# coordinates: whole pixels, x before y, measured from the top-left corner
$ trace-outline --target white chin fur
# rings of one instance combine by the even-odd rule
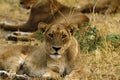
[[[61,55],[51,55],[49,56],[53,59],[58,59],[62,57]]]
[[[21,5],[20,8],[22,11],[27,11],[29,10],[23,7]]]

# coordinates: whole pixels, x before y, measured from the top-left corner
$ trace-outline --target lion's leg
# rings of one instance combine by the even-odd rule
[[[8,72],[3,70],[0,70],[0,78],[4,79],[8,77]]]
[[[13,33],[9,34],[5,37],[7,40],[18,41],[16,40],[25,41],[34,41],[36,39],[33,37],[32,36],[36,35],[34,33],[26,32],[21,32],[17,31],[15,32],[11,32]]]
[[[22,58],[18,56],[21,56],[19,54],[21,53],[19,51],[15,51],[15,52],[9,49],[7,49],[9,47],[6,47],[6,49],[4,49],[6,51],[1,51],[4,53],[0,53],[1,54],[0,59],[0,68],[1,66],[0,70],[0,74],[1,78],[10,78],[10,79],[14,78],[16,74],[20,68],[21,66],[24,62]]]
[[[30,31],[36,31],[37,29],[37,27],[38,21],[35,25],[33,21],[32,25],[30,22],[28,22],[24,24],[19,25],[17,24],[10,23],[6,21],[5,22],[1,22],[0,25],[1,28],[5,30],[15,31],[19,31],[18,30],[27,32]]]
[[[36,11],[40,11],[37,9],[31,9],[31,11],[28,21],[23,24],[20,24],[13,22],[12,23],[6,20],[5,21],[1,21],[0,23],[0,27],[4,29],[4,30],[17,31],[17,30],[27,32],[35,31],[39,28],[37,27],[39,22],[41,21],[45,22],[44,21],[43,17],[42,19],[40,13]]]
[[[38,28],[38,23],[41,22],[46,22],[47,19],[51,16],[51,12],[50,11],[52,10],[49,10],[50,9],[49,6],[45,6],[47,5],[47,3],[42,6],[38,8],[34,7],[36,8],[31,8],[31,12],[28,20],[25,24],[19,24],[21,25],[16,24],[12,24],[7,22],[8,21],[1,23],[0,22],[0,27],[1,27],[6,30],[17,31],[18,30],[27,32],[32,31],[36,31]],[[46,8],[48,7],[48,13],[47,11],[46,13]],[[45,11],[44,9],[45,7]]]
[[[21,75],[16,74],[14,78],[14,80],[31,80],[29,79],[30,77],[25,74]]]
[[[9,62],[8,65],[6,65],[4,70],[8,71],[6,72],[5,72],[8,78],[14,78],[16,76],[18,69],[19,71],[20,65],[18,61],[15,62],[11,61],[14,62],[9,65]]]
[[[85,67],[81,67],[80,69],[74,70],[68,75],[65,76],[64,80],[79,80],[84,79],[91,74],[91,72],[89,68]]]
[[[42,78],[47,79],[57,80],[60,79],[61,80],[62,78],[59,73],[56,72],[51,70],[52,69],[47,69],[46,71],[42,76]]]
[[[15,80],[29,80],[29,77],[26,75],[25,74],[21,75],[15,74],[11,74],[6,71],[2,70],[0,70],[0,80],[2,78],[3,79],[10,78],[14,79]],[[11,76],[12,76],[13,77],[11,77]]]
[[[16,71],[14,71],[10,70],[9,72],[5,70],[0,70],[0,78],[4,79],[7,78],[11,78],[11,79],[15,77],[16,73]]]
[[[110,6],[109,4],[108,8],[105,13],[113,13],[117,12],[117,10],[119,7],[120,1],[118,0],[113,0],[115,1],[111,1]]]

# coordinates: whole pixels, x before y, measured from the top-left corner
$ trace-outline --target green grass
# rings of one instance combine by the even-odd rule
[[[81,50],[86,51],[93,51],[97,49],[98,48],[99,48],[103,47],[103,43],[102,42],[104,41],[102,36],[99,35],[99,31],[94,27],[93,28],[89,28],[84,34],[85,35],[81,35],[79,31],[77,32],[76,32],[75,36],[77,39],[80,45]]]

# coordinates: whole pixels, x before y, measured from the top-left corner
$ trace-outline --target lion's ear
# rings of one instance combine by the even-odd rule
[[[44,33],[47,29],[48,28],[48,24],[44,23],[45,22],[40,22],[38,25],[38,31],[41,31],[39,32]]]
[[[74,34],[74,32],[78,30],[78,25],[76,24],[70,24],[68,27],[69,30],[72,35]]]

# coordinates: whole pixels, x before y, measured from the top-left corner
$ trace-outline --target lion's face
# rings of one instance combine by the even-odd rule
[[[43,27],[45,28],[41,28],[44,26],[39,26],[43,32],[45,39],[46,46],[45,47],[51,58],[59,58],[63,56],[61,55],[65,55],[64,54],[70,45],[71,43],[72,30],[71,26],[67,26],[64,24],[50,24],[52,25],[47,25]]]
[[[30,9],[32,6],[37,0],[20,0],[20,4],[23,8],[28,9]]]

